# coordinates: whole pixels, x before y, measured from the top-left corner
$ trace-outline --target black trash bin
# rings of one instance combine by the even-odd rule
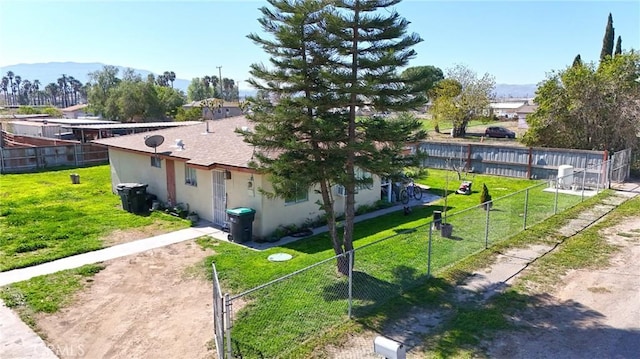
[[[138,214],[142,214],[147,212],[148,208],[146,200],[147,193],[146,192],[147,184],[133,183],[121,183],[116,186],[117,190],[122,202],[123,209],[131,213]]]
[[[226,209],[230,224],[230,229],[229,240],[236,242],[244,242],[252,240],[252,225],[256,212],[254,209],[242,207],[230,209]]]
[[[434,211],[433,214],[433,223],[434,229],[439,230],[440,230],[441,226],[442,218],[442,212],[440,211]]]

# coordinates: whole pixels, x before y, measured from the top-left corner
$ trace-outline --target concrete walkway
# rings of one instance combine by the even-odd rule
[[[53,359],[58,358],[37,334],[32,331],[12,310],[6,307],[2,301],[0,301],[0,358],[5,359],[31,358],[38,359]]]
[[[99,250],[76,255],[37,265],[29,267],[2,272],[0,272],[0,287],[10,284],[30,279],[37,276],[50,274],[65,270],[76,268],[89,264],[97,263],[134,254],[161,247],[197,238],[203,236],[216,234],[216,232],[223,233],[218,229],[206,225],[193,227],[157,236],[121,244]]]

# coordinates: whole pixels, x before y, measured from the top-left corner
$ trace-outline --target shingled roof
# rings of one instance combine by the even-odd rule
[[[157,153],[163,157],[186,161],[189,164],[211,168],[218,166],[226,167],[227,166],[243,168],[247,168],[253,154],[253,146],[243,141],[243,137],[234,131],[243,127],[252,128],[252,124],[243,116],[239,116],[218,120],[209,121],[198,124],[129,135],[96,140],[92,142],[107,146],[111,148],[143,153],[154,154],[154,149],[146,146],[144,141],[147,136],[160,135],[166,139],[157,149]],[[175,145],[177,140],[181,140],[184,145],[182,149]]]

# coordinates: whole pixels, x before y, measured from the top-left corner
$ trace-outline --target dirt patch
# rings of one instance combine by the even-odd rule
[[[602,232],[602,236],[622,249],[611,258],[609,268],[597,270],[575,270],[570,272],[548,292],[532,290],[528,299],[528,308],[511,318],[513,324],[520,329],[498,334],[493,341],[484,341],[480,348],[493,358],[637,358],[640,351],[640,301],[636,298],[640,290],[640,216],[636,216]],[[495,265],[480,271],[460,287],[470,296],[455,296],[458,301],[475,300],[480,302],[497,289],[490,285],[497,283],[510,283],[513,275],[526,268],[535,259],[552,248],[548,246],[533,246],[524,250],[520,249],[515,256],[509,252],[501,256],[518,268],[509,268],[498,258]],[[409,311],[405,319],[384,330],[383,334],[406,344],[409,351],[407,358],[424,357],[428,350],[421,341],[441,323],[443,312],[439,318],[428,311],[413,309]],[[373,358],[372,343],[378,333],[367,332],[348,336],[343,343],[325,347],[322,357],[335,358]],[[500,267],[508,270],[502,273]]]
[[[575,270],[568,272],[549,294],[531,293],[531,307],[512,319],[523,327],[523,330],[500,334],[495,340],[485,344],[491,358],[637,358],[640,351],[640,301],[637,296],[640,291],[640,236],[624,236],[619,233],[632,233],[640,227],[640,216],[623,222],[602,232],[602,236],[622,249],[611,258],[608,268],[596,270]]]
[[[48,345],[62,358],[211,358],[215,356],[213,348],[207,348],[213,336],[212,313],[212,293],[211,282],[205,279],[201,270],[196,269],[205,257],[213,253],[209,250],[204,250],[194,242],[189,241],[106,262],[106,268],[93,277],[91,286],[77,295],[72,305],[53,315],[40,315],[36,321],[46,336]]]

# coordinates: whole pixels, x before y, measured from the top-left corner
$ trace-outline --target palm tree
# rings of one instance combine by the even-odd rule
[[[15,105],[19,103],[20,91],[20,85],[22,81],[21,76],[17,76],[17,74],[14,78],[14,81],[12,89],[13,101],[13,105]],[[17,100],[15,96],[16,92],[18,96],[18,98]]]
[[[22,83],[21,89],[19,90],[19,94],[18,98],[20,106],[21,105],[27,105],[31,102],[29,96],[31,92],[31,88],[32,84],[29,80],[23,80]]]
[[[39,80],[37,79],[33,81],[32,87],[34,92],[36,96],[35,100],[34,98],[34,103],[35,105],[39,105],[41,104],[40,97],[40,86],[41,84]]]
[[[175,72],[171,71],[169,73],[168,79],[171,83],[171,87],[173,88],[173,84],[176,78],[176,76]]]
[[[14,102],[14,83],[13,85],[14,74],[12,71],[8,71],[7,74],[7,78],[9,79],[9,83],[11,91],[11,100],[9,104],[8,102],[8,105],[12,105]]]
[[[232,96],[232,90],[234,89],[235,85],[234,80],[226,78],[224,78],[223,81],[223,86],[224,92],[223,97],[222,95],[223,100],[230,101]]]
[[[82,83],[78,80],[71,76],[68,79],[68,83],[70,87],[70,93],[72,94],[72,98],[73,102],[74,105],[79,103],[78,99],[78,95],[80,91],[82,88]]]
[[[4,91],[5,99],[5,105],[8,105],[8,95],[9,81],[8,77],[4,76],[1,81],[0,84],[0,89],[3,93]]]
[[[52,82],[47,85],[46,84],[45,91],[48,96],[50,105],[57,106],[57,97],[59,93],[59,88],[57,84]]]
[[[157,86],[158,85],[163,87],[167,87],[168,85],[168,81],[167,77],[163,74],[162,75],[158,75],[158,76],[156,79]]]
[[[67,94],[67,81],[68,77],[64,74],[63,73],[61,77],[57,79],[57,83],[59,88],[62,93],[62,107],[64,108],[68,107]]]
[[[215,76],[211,76],[211,85],[213,89],[214,98],[218,87],[218,85],[220,82],[217,76],[213,75]]]

